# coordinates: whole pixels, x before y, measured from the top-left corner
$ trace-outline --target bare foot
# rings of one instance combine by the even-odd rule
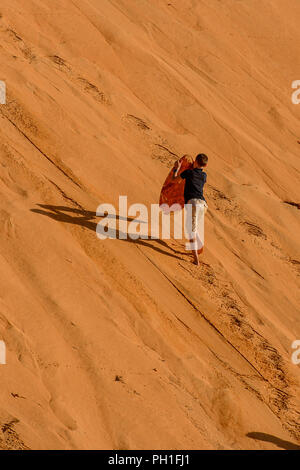
[[[198,258],[194,258],[193,263],[194,264],[197,266],[199,266],[199,259]]]

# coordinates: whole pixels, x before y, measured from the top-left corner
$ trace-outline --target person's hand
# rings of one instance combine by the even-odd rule
[[[173,177],[174,179],[178,177],[178,173],[180,169],[181,165],[181,162],[180,161],[176,161],[174,165],[173,172]]]
[[[176,172],[178,172],[181,166],[182,162],[178,160],[179,161],[176,161],[174,165],[174,169],[178,171]]]

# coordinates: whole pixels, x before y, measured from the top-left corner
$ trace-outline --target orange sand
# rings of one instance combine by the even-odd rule
[[[291,104],[292,81],[299,79],[300,0],[233,1],[225,0],[2,0],[0,5],[1,77],[7,84],[7,105],[0,105],[0,224],[0,337],[7,345],[7,365],[1,365],[0,447],[4,449],[270,449],[300,446],[300,368],[291,362],[293,340],[300,339],[299,292],[299,209],[283,201],[299,202],[299,127],[300,105]],[[184,249],[184,241],[150,241],[98,240],[95,233],[97,206],[103,202],[117,204],[119,195],[128,195],[128,203],[157,203],[161,186],[172,164],[180,155],[200,152],[209,155],[205,252],[199,268],[193,266]]]

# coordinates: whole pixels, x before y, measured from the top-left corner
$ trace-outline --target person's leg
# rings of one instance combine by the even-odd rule
[[[197,249],[198,255],[203,253],[203,249],[204,247],[203,243],[200,237],[198,231],[197,234]]]
[[[198,226],[199,211],[200,207],[195,200],[194,202],[193,200],[192,211],[192,230],[190,242],[192,246],[193,262],[195,265],[199,265],[198,250],[198,242],[197,238]]]
[[[202,232],[204,237],[204,232],[203,228],[204,222],[204,204],[202,200],[198,199],[192,199],[185,205],[186,215],[186,234],[189,239],[189,243],[185,248],[192,251],[193,259],[194,264],[199,265],[199,261],[198,254],[200,254],[203,249],[203,243],[202,239],[198,232],[200,227],[200,234],[201,236]]]
[[[197,246],[198,254],[200,254],[203,252],[204,244],[204,224],[205,214],[207,210],[207,205],[205,201],[199,200],[197,201],[198,207],[197,228]]]

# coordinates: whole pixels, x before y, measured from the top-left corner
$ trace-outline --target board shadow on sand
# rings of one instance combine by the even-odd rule
[[[65,206],[58,206],[41,204],[37,204],[39,209],[34,208],[29,210],[35,213],[50,217],[58,222],[67,223],[84,227],[92,231],[96,234],[97,223],[101,220],[101,217],[115,218],[118,220],[126,220],[129,222],[136,220],[136,222],[145,223],[144,221],[129,217],[124,217],[117,214],[107,214],[100,216],[95,213],[97,212]],[[142,246],[148,247],[162,254],[181,260],[181,258],[175,254],[183,254],[171,247],[164,241],[160,239],[152,239],[150,240],[138,238],[139,239],[133,239],[129,237],[129,233],[124,233],[117,229],[115,231],[109,228],[105,232],[108,238],[118,239],[118,241],[136,244]],[[171,254],[161,248],[162,247],[173,252]],[[121,238],[127,235],[127,238]]]

